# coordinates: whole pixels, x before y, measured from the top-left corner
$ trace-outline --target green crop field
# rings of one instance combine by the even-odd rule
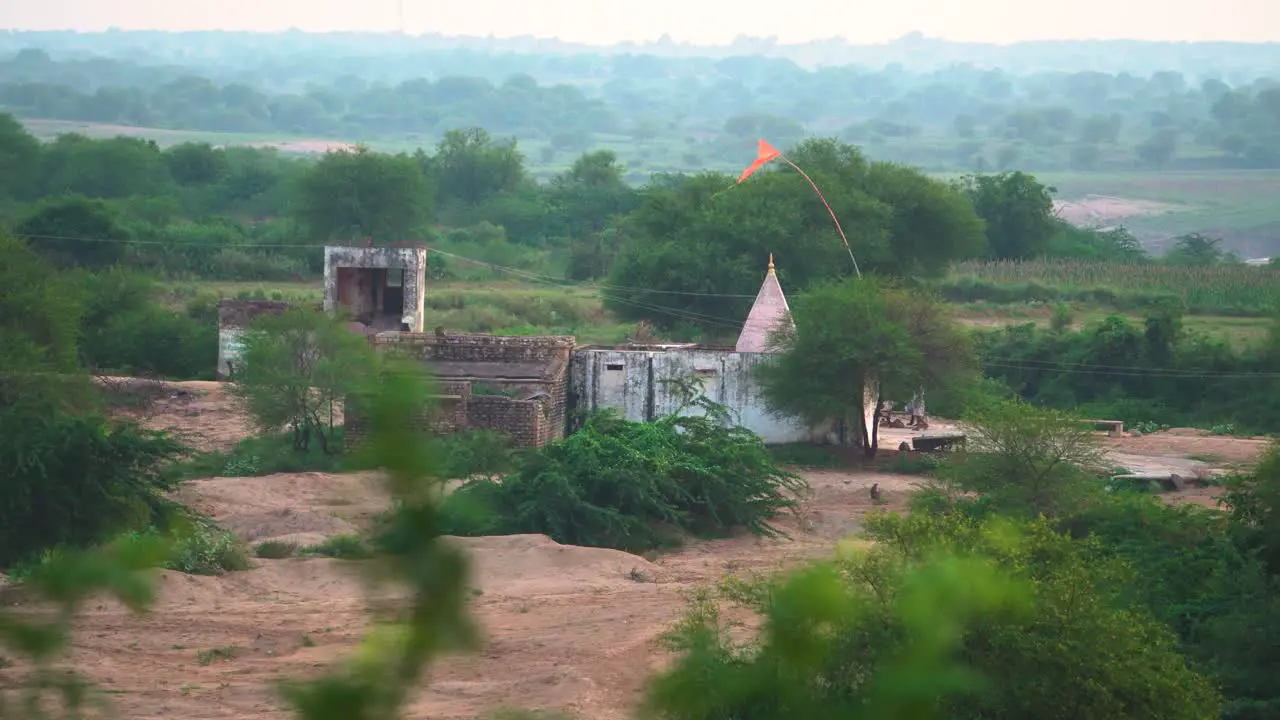
[[[1166,299],[1178,300],[1188,312],[1245,316],[1274,314],[1280,307],[1280,270],[1270,266],[1232,265],[1189,267],[1149,264],[1124,264],[1082,261],[1025,261],[1021,262],[967,262],[955,266],[942,288],[944,295],[954,301],[1015,302],[1068,300],[1085,301],[1117,308],[1145,307]]]

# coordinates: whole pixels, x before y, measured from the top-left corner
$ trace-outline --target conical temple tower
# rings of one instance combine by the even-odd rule
[[[784,323],[793,327],[788,304],[777,278],[772,254],[770,254],[767,273],[735,346],[735,351],[740,353],[749,352],[761,353],[770,352],[769,341],[770,334],[783,327],[779,323]]]

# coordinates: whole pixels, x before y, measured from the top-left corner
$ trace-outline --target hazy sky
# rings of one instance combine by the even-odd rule
[[[884,42],[914,31],[947,39],[1004,43],[1032,39],[1119,38],[1162,40],[1280,41],[1280,0],[1051,0],[1042,3],[1025,0],[794,0],[768,3],[750,0],[404,0],[405,28],[410,32],[437,32],[454,35],[535,35],[596,44],[652,40],[667,32],[674,40],[711,44],[727,43],[736,35],[775,36],[786,43],[840,35],[858,43]],[[396,30],[399,0],[0,0],[0,28],[101,30],[112,26],[129,29],[329,30]]]

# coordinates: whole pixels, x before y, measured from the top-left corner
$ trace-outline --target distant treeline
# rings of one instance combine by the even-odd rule
[[[759,136],[785,147],[811,135],[838,136],[880,157],[937,170],[1164,168],[1280,167],[1280,86],[1273,77],[1191,79],[1176,70],[1140,75],[1091,71],[1018,73],[965,66],[915,73],[894,65],[878,71],[849,66],[805,70],[789,60],[756,56],[718,59],[617,55],[604,58],[587,55],[547,56],[495,78],[496,59],[468,64],[444,54],[405,73],[402,58],[390,58],[393,69],[380,69],[366,58],[320,59],[309,70],[273,55],[176,65],[147,58],[81,56],[56,59],[42,49],[26,48],[0,62],[0,107],[24,117],[203,131],[286,134],[430,144],[451,128],[479,126],[499,135],[538,141],[548,163],[562,150],[577,152],[600,145],[627,146],[622,159],[658,170],[689,169],[740,161]]]

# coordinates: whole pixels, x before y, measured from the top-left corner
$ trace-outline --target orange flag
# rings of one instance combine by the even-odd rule
[[[746,180],[749,176],[761,167],[777,157],[781,156],[781,152],[776,149],[763,139],[758,140],[758,155],[756,160],[742,173],[737,182],[739,184]]]

